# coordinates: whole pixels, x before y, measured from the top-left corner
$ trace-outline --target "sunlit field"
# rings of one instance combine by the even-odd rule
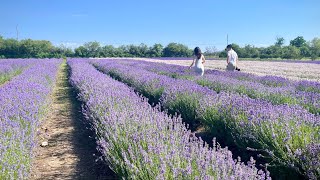
[[[191,64],[191,59],[184,60],[138,59],[90,59],[70,58],[66,60],[59,59],[27,60],[0,60],[0,75],[1,79],[0,90],[0,179],[24,179],[29,176],[37,149],[37,133],[50,110],[52,99],[51,95],[58,83],[57,75],[63,66],[67,67],[69,76],[64,75],[81,104],[81,112],[86,122],[83,126],[84,129],[89,128],[94,132],[99,152],[103,161],[119,178],[132,179],[268,179],[273,178],[288,179],[320,179],[320,64],[312,62],[297,62],[239,61],[240,72],[225,71],[226,62],[222,60],[206,60],[204,76],[199,76],[186,67]]]
[[[320,61],[296,61],[292,60],[282,61],[277,60],[271,61],[257,61],[241,60],[240,58],[238,65],[242,72],[250,73],[255,74],[260,76],[269,75],[284,77],[289,79],[298,80],[307,80],[320,82]],[[135,58],[140,59],[147,61],[160,62],[169,64],[173,64],[185,66],[190,66],[191,62],[192,62],[192,58],[161,58],[157,59]],[[205,68],[208,69],[225,70],[226,66],[226,60],[208,59],[205,64]]]

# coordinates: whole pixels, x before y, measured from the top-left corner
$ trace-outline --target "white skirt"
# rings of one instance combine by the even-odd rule
[[[204,67],[201,63],[201,65],[198,65],[194,66],[194,71],[195,69],[196,74],[203,76],[204,72]]]

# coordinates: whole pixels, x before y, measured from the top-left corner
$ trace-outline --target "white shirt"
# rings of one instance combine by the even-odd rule
[[[238,56],[236,52],[232,49],[228,51],[229,63],[232,63],[235,67],[236,65],[236,63],[238,59]]]

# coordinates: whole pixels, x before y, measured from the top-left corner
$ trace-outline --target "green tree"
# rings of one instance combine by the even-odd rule
[[[256,58],[260,57],[260,51],[259,53],[258,48],[255,47],[250,45],[246,45],[243,49],[243,57],[246,58]]]
[[[305,45],[299,48],[301,57],[310,57],[311,55],[310,47],[307,45]]]
[[[149,57],[161,57],[163,52],[163,46],[160,44],[154,44],[151,48],[150,46],[149,53]]]
[[[72,49],[67,47],[63,45],[59,45],[61,46],[55,48],[53,52],[54,53],[53,57],[59,58],[66,57],[73,57],[74,55],[74,53]]]
[[[148,53],[148,46],[142,43],[143,44],[138,45],[140,46],[132,45],[127,46],[128,52],[128,56],[135,57],[146,57]]]
[[[100,46],[100,43],[95,41],[86,43],[73,50],[64,46],[55,47],[50,41],[26,39],[24,40],[18,41],[14,39],[5,39],[0,35],[0,58],[29,58],[74,57],[143,57],[188,57],[192,55],[193,51],[183,44],[173,43],[168,44],[165,48],[160,44],[155,44],[149,48],[146,44],[134,45],[124,45],[117,47],[117,48],[111,45],[107,45],[103,47]],[[249,45],[242,47],[236,44],[232,44],[234,49],[240,58],[273,58],[298,59],[304,57],[310,57],[314,60],[320,56],[320,38],[315,38],[311,41],[307,43],[302,36],[299,36],[291,41],[289,46],[282,47],[284,43],[284,38],[281,37],[277,37],[275,44],[265,48],[259,48]],[[224,51],[219,52],[214,48],[206,48],[205,54],[213,56],[226,57],[226,52]]]
[[[50,41],[42,40],[37,40],[35,41],[34,42],[34,50],[36,55],[34,56],[37,58],[50,58],[51,56],[51,52],[53,51],[54,47]]]
[[[305,39],[301,36],[299,36],[293,40],[290,41],[290,45],[293,46],[297,47],[301,47],[305,45],[306,45],[306,40],[303,40]]]
[[[284,44],[285,40],[283,37],[277,37],[276,39],[275,46],[279,46],[280,47]]]
[[[298,48],[294,46],[285,46],[283,49],[283,53],[281,57],[281,58],[286,59],[299,59],[300,57],[300,52],[299,48]]]
[[[137,52],[139,53],[138,56],[139,57],[147,57],[148,55],[148,50],[149,50],[148,46],[142,43],[138,46],[139,51]]]
[[[36,55],[34,44],[33,40],[29,39],[24,40],[20,41],[20,51],[22,55],[21,57],[24,58],[28,58],[35,57]]]
[[[310,48],[310,55],[312,60],[314,60],[319,57],[320,57],[320,38],[315,38],[309,42]]]
[[[128,46],[122,45],[117,48],[116,49],[116,54],[115,52],[117,58],[118,57],[130,57],[130,55],[132,58],[132,54],[131,56],[130,54],[128,48]]]
[[[279,46],[273,45],[265,48],[261,48],[260,51],[260,58],[264,59],[265,58],[277,58],[281,57],[283,52],[283,48],[282,48]]]
[[[99,52],[100,54],[101,48],[100,43],[96,41],[92,41],[94,42],[88,42],[83,45],[83,47],[87,50],[88,54],[88,57],[99,57]]]
[[[3,56],[5,56],[7,58],[18,58],[19,56],[19,41],[18,41],[15,39],[6,39],[5,41],[4,39],[3,46]]]
[[[191,50],[186,46],[182,44],[174,43],[170,43],[164,48],[163,52],[163,56],[166,57],[188,57],[192,56],[192,50]]]
[[[107,46],[102,47],[101,54],[102,57],[116,57],[116,48],[114,46],[110,45],[105,45]]]
[[[0,58],[4,58],[5,57],[4,54],[5,47],[4,46],[4,41],[5,41],[1,35],[0,37]]]
[[[227,56],[227,54],[225,50],[223,51],[221,51],[218,56],[220,57],[218,58],[226,58]]]
[[[123,51],[127,53],[124,53],[127,55],[125,56],[134,57],[138,57],[139,55],[139,50],[138,46],[136,46],[132,44],[131,45],[125,46],[122,47]]]
[[[75,56],[78,57],[89,57],[89,53],[87,49],[83,46],[79,46],[79,47],[75,49]]]

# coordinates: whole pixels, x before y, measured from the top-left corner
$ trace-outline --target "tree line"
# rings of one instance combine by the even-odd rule
[[[272,45],[267,47],[256,47],[251,45],[247,45],[242,47],[236,44],[232,44],[233,49],[237,52],[239,58],[258,58],[262,59],[271,58],[276,59],[274,58],[289,59],[296,59],[309,58],[313,60],[319,58],[320,54],[320,38],[315,38],[308,42],[301,36],[299,36],[292,40],[291,40],[289,45],[284,46],[284,38],[280,37],[276,38],[276,42]],[[218,53],[218,57],[226,57],[226,52],[223,51]]]
[[[0,58],[50,58],[73,57],[189,57],[193,55],[193,50],[185,45],[178,43],[170,43],[166,46],[159,44],[155,44],[151,46],[148,46],[144,44],[136,45],[124,45],[117,47],[110,45],[102,46],[98,41],[88,42],[74,49],[69,48],[65,46],[54,46],[50,41],[42,40],[37,40],[27,39],[19,41],[11,38],[5,39],[0,35]],[[271,58],[294,59],[310,58],[315,59],[319,58],[320,54],[320,38],[315,38],[308,42],[301,36],[298,37],[290,41],[289,45],[284,45],[285,40],[281,37],[277,38],[275,44],[267,47],[256,47],[252,45],[248,45],[241,47],[236,44],[232,44],[234,49],[240,58]],[[208,47],[204,50],[204,54],[211,57],[226,57],[226,51],[219,51],[214,47]]]

